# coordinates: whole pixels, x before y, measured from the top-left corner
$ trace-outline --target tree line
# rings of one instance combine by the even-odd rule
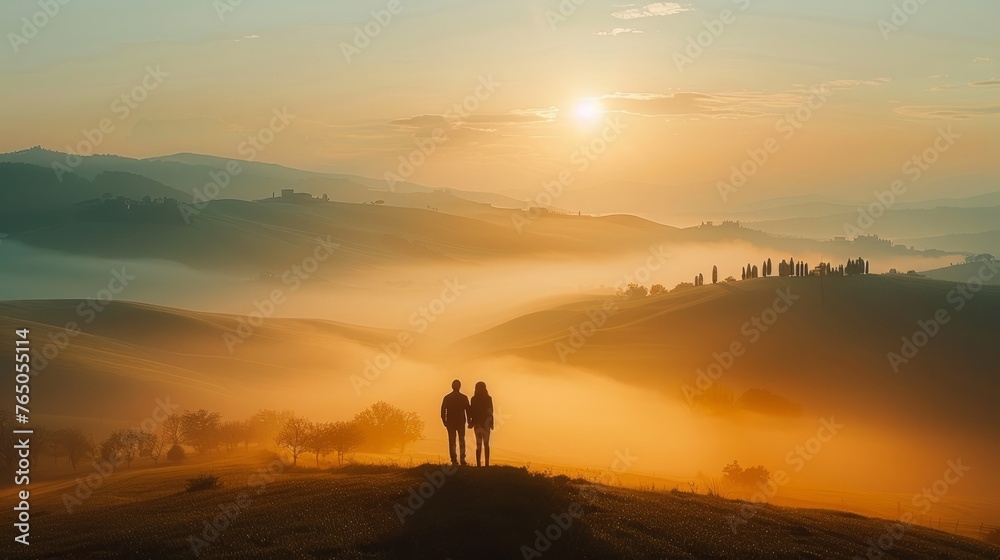
[[[107,461],[128,468],[136,458],[145,457],[156,463],[162,458],[171,461],[184,460],[188,448],[199,454],[230,453],[242,446],[247,450],[252,446],[285,451],[291,455],[293,466],[302,454],[314,455],[317,467],[320,461],[331,454],[336,454],[338,464],[343,465],[346,456],[354,451],[388,452],[394,449],[404,452],[407,445],[423,437],[424,423],[415,412],[407,412],[380,400],[358,414],[350,421],[313,422],[290,411],[262,409],[246,419],[224,421],[221,414],[203,409],[170,415],[152,432],[137,428],[115,430],[104,440],[94,441],[77,428],[50,430],[43,426],[35,427],[31,445],[42,454],[50,456],[55,464],[64,458],[75,472],[80,465],[89,459]],[[0,465],[12,473],[17,457],[6,452],[10,445],[0,451]],[[0,433],[10,433],[13,426],[9,413],[0,412]]]
[[[778,273],[780,277],[826,276],[831,275],[848,276],[869,274],[870,262],[862,258],[850,259],[846,263],[835,267],[831,262],[822,262],[814,267],[803,261],[796,261],[793,256],[780,262]],[[704,286],[706,281],[702,272],[693,277],[693,283],[682,282],[670,291],[661,284],[654,284],[649,287],[636,283],[630,283],[624,288],[617,290],[617,295],[629,299],[637,299],[649,296],[656,296],[686,289]],[[745,280],[773,276],[772,260],[769,258],[761,262],[760,266],[749,263],[742,267],[741,279]],[[719,274],[718,265],[712,267],[711,279],[713,284],[719,283]],[[737,282],[733,276],[726,277],[724,282]]]

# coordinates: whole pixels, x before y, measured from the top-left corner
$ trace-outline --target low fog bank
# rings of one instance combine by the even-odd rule
[[[324,361],[321,350],[310,356],[288,356],[302,362],[287,368],[249,368],[262,356],[242,353],[205,377],[193,371],[163,370],[179,377],[137,369],[133,361],[111,367],[98,356],[90,368],[103,372],[95,378],[79,377],[82,364],[73,354],[90,350],[71,350],[35,382],[40,422],[52,428],[77,427],[99,440],[112,430],[141,424],[156,415],[161,402],[171,404],[176,412],[203,408],[223,414],[223,420],[246,419],[259,409],[290,410],[316,422],[346,420],[380,400],[416,414],[425,422],[424,439],[385,457],[403,463],[446,458],[446,435],[439,419],[439,406],[453,379],[461,379],[464,393],[471,395],[476,381],[486,381],[496,406],[496,430],[493,435],[494,460],[542,469],[548,466],[584,476],[592,469],[602,481],[641,487],[652,484],[688,489],[686,481],[694,481],[702,492],[724,480],[722,468],[736,460],[744,467],[763,465],[781,482],[772,502],[822,504],[835,508],[838,493],[875,493],[870,505],[885,515],[896,498],[885,497],[895,492],[907,499],[942,479],[950,464],[966,465],[971,469],[947,489],[948,500],[976,499],[976,510],[991,512],[1000,522],[1000,492],[995,475],[1000,466],[994,439],[956,433],[944,421],[939,431],[916,426],[911,416],[892,410],[877,418],[870,411],[809,401],[800,416],[784,417],[747,412],[727,415],[707,414],[658,389],[622,383],[607,375],[553,362],[543,363],[510,357],[473,360],[452,366],[425,361],[415,349],[407,349],[372,376],[366,376],[365,363],[378,361],[378,350],[364,345],[340,344],[328,348],[338,359]],[[730,498],[756,493],[756,488],[731,488]],[[469,457],[474,457],[474,437],[467,434]],[[275,346],[272,360],[281,361],[286,354]]]
[[[325,319],[364,326],[427,332],[444,339],[460,337],[580,294],[611,294],[633,282],[645,285],[661,284],[669,290],[702,274],[710,283],[713,266],[718,266],[719,282],[729,277],[740,279],[743,265],[759,266],[770,257],[775,265],[786,257],[814,265],[823,261],[842,262],[835,255],[807,252],[786,255],[744,242],[673,245],[654,244],[641,251],[626,252],[614,257],[587,255],[554,255],[525,259],[507,259],[478,263],[440,262],[433,264],[368,268],[361,271],[340,269],[335,258],[323,263],[302,263],[263,279],[255,275],[206,272],[168,261],[79,257],[5,241],[0,244],[0,259],[6,264],[0,272],[0,300],[45,299],[92,299],[142,302],[178,308],[243,315],[258,313],[271,317],[293,317]],[[934,268],[950,265],[949,258],[904,257],[872,262],[872,272]]]
[[[368,377],[367,364],[376,362],[386,346],[317,341],[308,348],[297,347],[309,331],[267,332],[229,354],[220,353],[221,336],[203,343],[221,356],[208,362],[172,362],[209,351],[162,336],[156,352],[128,358],[128,346],[94,347],[89,340],[68,350],[38,384],[49,421],[58,424],[87,426],[95,434],[148,417],[157,399],[169,396],[183,409],[204,408],[222,413],[226,419],[244,419],[260,408],[291,409],[316,421],[346,420],[380,399],[417,414],[426,422],[425,439],[416,449],[444,454],[438,407],[453,378],[463,380],[467,394],[480,379],[488,384],[498,406],[497,456],[513,462],[562,465],[680,478],[722,478],[722,467],[735,461],[786,473],[789,487],[915,493],[941,479],[950,462],[960,461],[972,468],[960,482],[948,487],[949,495],[998,497],[999,452],[993,438],[955,431],[951,418],[921,418],[919,409],[903,410],[887,399],[884,413],[847,405],[851,399],[806,401],[802,416],[781,418],[750,413],[734,416],[707,415],[693,410],[673,391],[662,391],[663,383],[623,384],[632,372],[594,372],[552,361],[491,358],[461,362],[426,358],[425,347],[462,338],[504,321],[583,294],[609,294],[631,282],[672,288],[702,272],[709,283],[713,265],[719,265],[719,278],[740,277],[740,266],[791,257],[814,264],[831,257],[820,254],[782,255],[744,243],[655,247],[610,258],[548,258],[376,269],[344,274],[328,263],[297,282],[252,279],[204,273],[172,263],[81,258],[30,249],[12,242],[0,243],[0,258],[11,265],[0,271],[0,299],[102,298],[146,302],[178,308],[248,315],[257,311],[268,318],[301,317],[325,319],[410,334],[417,341]],[[930,264],[896,261],[873,263],[873,268],[929,268]],[[663,372],[671,387],[693,372]],[[845,387],[845,394],[865,387]],[[782,394],[795,401],[803,395]]]
[[[722,479],[722,468],[737,459],[743,466],[763,465],[773,473],[781,469],[788,474],[790,486],[898,492],[915,491],[938,480],[949,462],[960,460],[972,466],[971,475],[952,491],[957,495],[991,495],[1000,499],[998,482],[993,475],[1000,466],[1000,455],[989,440],[940,431],[915,430],[907,417],[887,415],[877,420],[865,411],[819,406],[807,408],[799,417],[780,417],[751,413],[734,416],[709,415],[691,409],[684,402],[648,388],[626,385],[608,377],[572,367],[506,358],[476,361],[453,369],[403,367],[385,375],[383,380],[366,390],[364,397],[401,403],[429,419],[429,436],[443,437],[436,410],[453,377],[462,380],[467,393],[477,381],[486,381],[497,407],[499,425],[493,445],[525,460],[605,469],[622,468],[631,474],[653,474],[685,478],[701,475]],[[633,458],[626,468],[622,463],[622,454]]]
[[[658,390],[622,383],[608,376],[562,364],[534,362],[510,357],[477,360],[447,367],[415,359],[405,352],[374,377],[357,384],[364,375],[360,365],[376,356],[371,349],[344,347],[336,352],[350,354],[345,363],[360,364],[327,372],[317,370],[279,378],[260,378],[240,384],[232,394],[187,391],[185,386],[169,387],[129,401],[145,405],[135,408],[136,422],[155,401],[154,395],[169,395],[182,410],[204,408],[222,413],[225,419],[245,419],[261,408],[293,411],[314,421],[347,420],[379,400],[416,413],[425,423],[424,440],[391,457],[401,461],[446,458],[446,435],[439,419],[439,406],[453,379],[462,380],[464,392],[471,396],[476,381],[485,381],[494,400],[497,428],[493,435],[494,459],[519,464],[598,470],[624,484],[633,476],[702,481],[702,489],[724,480],[722,468],[736,460],[744,467],[761,465],[783,480],[779,497],[794,497],[805,491],[916,493],[940,480],[951,463],[971,468],[948,492],[951,498],[994,498],[1000,517],[1000,488],[994,475],[1000,467],[1000,454],[990,438],[958,434],[944,426],[939,430],[916,428],[910,416],[894,411],[877,418],[870,411],[811,402],[799,416],[782,417],[748,412],[728,415],[708,414]],[[114,422],[75,418],[73,424],[96,422],[91,429],[113,426]],[[474,456],[474,439],[470,431],[467,437],[470,458]],[[756,490],[731,488],[734,495]]]

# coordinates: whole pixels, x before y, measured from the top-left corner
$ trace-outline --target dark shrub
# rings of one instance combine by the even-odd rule
[[[738,464],[737,460],[723,468],[724,478],[729,482],[749,488],[767,483],[770,478],[770,474],[768,470],[762,466],[751,467],[744,469]]]
[[[223,484],[218,476],[207,474],[202,474],[195,478],[187,479],[187,492],[193,492],[221,488]]]

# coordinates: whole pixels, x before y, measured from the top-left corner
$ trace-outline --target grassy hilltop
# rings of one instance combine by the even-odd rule
[[[529,557],[588,559],[635,558],[763,559],[768,558],[850,558],[866,555],[870,542],[884,536],[891,521],[835,511],[773,507],[684,492],[656,492],[629,490],[504,466],[485,469],[465,468],[455,471],[441,465],[407,467],[359,465],[321,471],[287,467],[265,452],[252,452],[236,461],[223,458],[195,458],[178,465],[135,467],[112,475],[68,514],[63,495],[77,496],[75,479],[69,477],[38,486],[32,506],[37,526],[30,551],[3,544],[6,558],[73,558],[77,559],[194,558],[224,559],[265,558],[392,559],[446,558],[487,560]],[[910,525],[886,553],[885,559],[996,558],[1000,548],[927,528]],[[221,489],[185,492],[186,480],[209,471],[221,478]]]

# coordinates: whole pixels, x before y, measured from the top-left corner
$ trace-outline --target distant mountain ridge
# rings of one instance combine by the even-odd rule
[[[485,221],[494,225],[511,226],[515,210],[525,208],[528,204],[496,193],[431,188],[411,183],[399,183],[392,192],[382,180],[356,176],[305,171],[268,163],[233,160],[214,156],[186,153],[143,159],[106,155],[79,157],[37,147],[0,155],[0,213],[38,212],[98,198],[105,194],[140,200],[144,198],[175,198],[183,204],[217,200],[253,201],[278,197],[285,188],[338,202],[428,210]],[[974,203],[988,204],[1000,196],[991,194],[961,200],[941,199],[957,206],[943,207],[932,201],[894,205],[865,230],[886,239],[913,239],[918,249],[939,249],[954,253],[1000,252],[992,234],[1000,220],[1000,206],[970,206]],[[857,223],[857,208],[820,196],[782,198],[746,205],[753,210],[730,218],[772,235],[802,238],[804,248],[808,239],[825,240],[845,236],[844,225]],[[584,191],[563,194],[555,203],[572,205]],[[692,230],[690,237],[711,241],[712,235]],[[646,207],[655,213],[659,207],[651,201]],[[653,185],[641,185],[645,192],[654,193]],[[61,176],[52,169],[55,162],[61,166]],[[26,217],[19,215],[7,219],[22,222]],[[24,231],[25,227],[14,227],[5,232]],[[632,216],[649,216],[643,211]],[[554,207],[552,215],[562,214]],[[746,231],[737,237],[753,235]],[[231,170],[237,164],[238,174]]]
[[[91,180],[102,173],[110,171],[124,172],[152,179],[185,195],[177,197],[183,202],[189,202],[205,195],[206,186],[215,183],[221,193],[216,198],[247,200],[269,198],[288,188],[308,192],[318,197],[325,194],[333,201],[361,203],[383,200],[385,204],[414,207],[427,207],[427,195],[451,196],[459,200],[508,208],[520,208],[526,206],[524,202],[498,194],[433,188],[406,182],[396,183],[391,191],[385,180],[350,175],[322,173],[295,169],[275,164],[187,153],[141,159],[110,155],[97,155],[78,157],[37,147],[0,155],[0,163],[19,163],[45,167],[56,177],[57,173],[53,168],[57,163],[64,180],[67,173]],[[240,165],[238,174],[226,170],[232,161]],[[408,196],[421,193],[424,197]]]
[[[140,200],[144,197],[183,199],[184,193],[143,176],[121,171],[104,171],[89,179],[70,173],[60,178],[50,169],[28,163],[0,163],[0,207],[5,211],[15,211],[28,212],[51,209],[75,204],[109,194]]]
[[[269,198],[286,188],[327,196],[334,201],[357,203],[381,201],[392,206],[444,209],[435,204],[446,203],[448,198],[505,208],[525,208],[536,193],[529,189],[510,188],[501,193],[430,187],[402,180],[391,187],[382,179],[345,174],[315,172],[268,163],[192,153],[182,153],[139,159],[113,155],[73,156],[38,146],[0,155],[0,162],[32,164],[50,168],[56,163],[80,177],[91,179],[106,171],[118,171],[146,177],[185,194],[180,201],[189,201],[212,182],[226,182],[217,178],[233,162],[239,163],[240,173],[230,175],[219,197],[246,200]],[[684,222],[684,216],[718,220],[729,219],[752,223],[768,232],[824,239],[841,234],[842,223],[870,202],[820,195],[791,196],[720,206],[717,192],[709,186],[698,196],[684,195],[669,184],[659,184],[619,181],[579,190],[566,190],[554,203],[553,209],[570,208],[593,214],[626,213],[661,222]],[[917,223],[929,223],[943,208],[958,216],[988,207],[1000,207],[1000,191],[966,197],[952,197],[915,200],[909,197],[895,201],[888,212],[893,215],[906,211],[922,211]],[[873,231],[889,238],[938,236],[937,232],[916,232],[912,229]],[[966,183],[993,184],[998,181],[992,176],[962,178]],[[943,180],[927,183],[932,187],[945,184]],[[973,231],[950,231],[946,233],[977,233]]]

